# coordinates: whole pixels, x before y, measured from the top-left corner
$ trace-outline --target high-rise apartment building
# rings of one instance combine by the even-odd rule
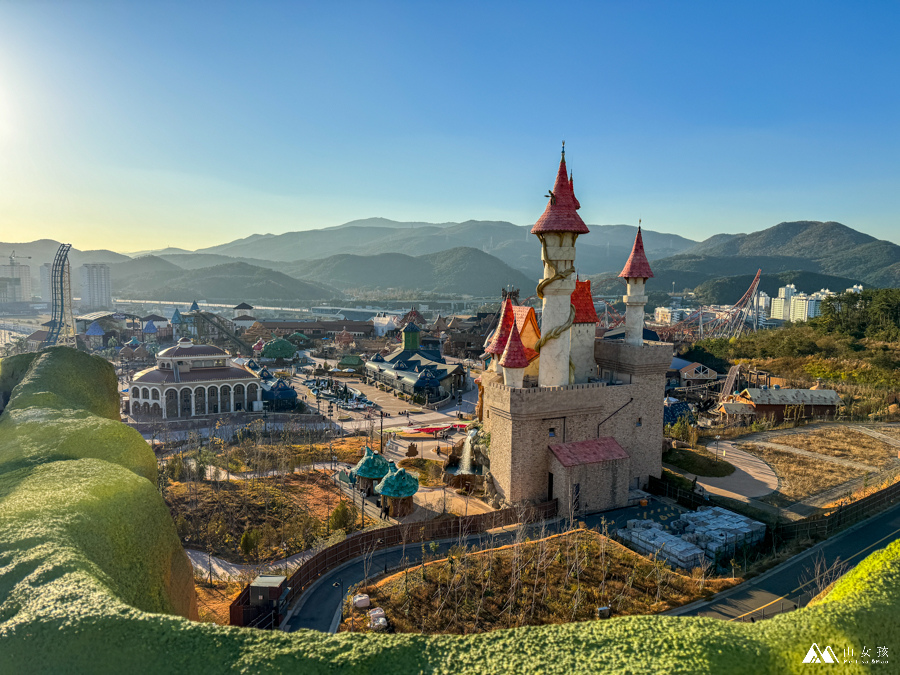
[[[112,307],[110,273],[109,266],[105,264],[95,263],[93,264],[86,264],[81,267],[81,281],[82,285],[81,298],[81,306],[82,310],[110,309]]]
[[[11,264],[0,265],[0,280],[5,291],[3,294],[5,302],[30,302],[32,298],[32,284],[30,266],[26,265],[20,264],[11,259]]]
[[[40,268],[41,299],[46,302],[52,302],[52,290],[51,286],[52,272],[52,263],[44,263]]]

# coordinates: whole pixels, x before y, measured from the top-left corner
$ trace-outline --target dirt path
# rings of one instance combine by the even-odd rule
[[[879,468],[871,465],[804,450],[790,446],[766,441],[754,440],[747,443],[771,448],[777,450],[809,458],[828,462],[853,468],[867,472],[877,472]]]

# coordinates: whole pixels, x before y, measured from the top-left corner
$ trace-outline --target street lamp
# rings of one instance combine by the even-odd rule
[[[343,620],[343,605],[344,601],[343,584],[342,577],[332,584],[334,588],[340,588],[340,622],[344,621]],[[352,613],[351,615],[351,633],[353,631]]]
[[[721,437],[720,435],[716,435],[715,439],[716,441],[716,458],[715,460],[717,463],[718,459],[718,455],[719,441]]]

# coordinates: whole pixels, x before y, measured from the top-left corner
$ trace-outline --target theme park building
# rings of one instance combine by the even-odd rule
[[[497,492],[508,504],[559,498],[562,513],[598,511],[628,505],[628,490],[643,487],[650,475],[660,477],[665,377],[672,358],[672,345],[643,340],[645,282],[653,275],[645,255],[639,228],[630,257],[620,275],[626,285],[626,331],[622,340],[595,340],[596,318],[588,282],[577,281],[574,272],[577,237],[590,231],[577,212],[580,207],[567,171],[564,150],[554,188],[544,213],[530,231],[540,239],[545,273],[536,290],[543,303],[541,325],[538,329],[532,309],[514,305],[512,297],[505,297],[498,325],[487,348],[493,363],[481,378],[478,412],[486,431],[491,432],[490,469]]]

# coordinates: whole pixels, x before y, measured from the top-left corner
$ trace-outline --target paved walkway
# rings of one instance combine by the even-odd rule
[[[702,486],[710,493],[734,499],[751,498],[769,494],[778,488],[778,479],[772,468],[761,459],[749,453],[739,450],[729,441],[720,441],[718,451],[721,456],[735,467],[735,471],[728,476],[716,477],[696,476],[677,467],[663,464],[665,467],[682,475],[689,480],[697,479],[697,484]],[[711,453],[715,454],[715,443],[706,448]]]

